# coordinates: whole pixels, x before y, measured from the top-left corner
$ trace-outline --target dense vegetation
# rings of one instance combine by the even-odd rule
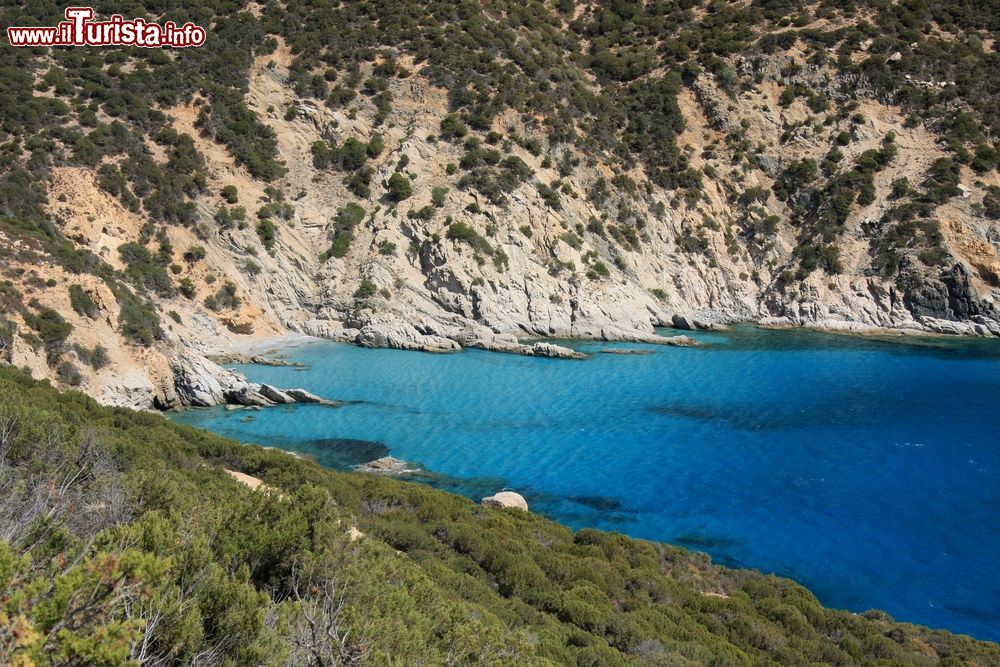
[[[894,622],[879,611],[860,615],[823,609],[809,592],[788,580],[711,565],[706,557],[677,548],[590,530],[576,532],[520,510],[492,510],[429,488],[378,477],[330,472],[287,454],[237,443],[171,423],[154,414],[104,408],[74,391],[61,394],[15,370],[0,369],[0,662],[6,664],[219,664],[238,665],[429,664],[726,665],[803,664],[870,665],[998,664],[1000,646]],[[241,471],[262,478],[268,487],[254,491],[231,478],[224,469]],[[365,535],[352,540],[352,526]]]
[[[582,155],[627,170],[639,162],[651,183],[686,192],[684,202],[697,202],[703,176],[675,140],[684,123],[677,101],[678,90],[710,75],[732,97],[755,84],[754,75],[734,69],[734,57],[763,57],[800,44],[810,67],[829,67],[841,77],[821,91],[792,80],[798,66],[786,70],[782,105],[805,97],[817,123],[831,128],[831,154],[852,137],[850,101],[861,93],[896,103],[941,134],[958,162],[983,174],[996,168],[1000,90],[997,52],[989,45],[1000,29],[996,2],[854,0],[847,2],[790,0],[641,2],[628,0],[582,6],[573,0],[521,4],[498,0],[370,0],[347,3],[269,0],[257,17],[243,0],[207,0],[170,8],[169,19],[212,26],[206,46],[167,54],[159,50],[21,49],[6,52],[0,80],[0,225],[45,239],[62,259],[86,271],[94,262],[70,247],[58,253],[59,233],[42,209],[47,169],[56,164],[82,164],[98,170],[101,185],[131,209],[144,211],[156,224],[194,224],[194,199],[205,191],[204,163],[190,138],[174,131],[162,109],[194,100],[200,106],[197,127],[206,137],[220,141],[253,176],[271,182],[284,174],[274,134],[243,101],[251,58],[274,51],[276,34],[292,47],[291,83],[298,96],[334,107],[372,108],[377,127],[392,113],[392,81],[415,74],[400,61],[407,56],[421,75],[447,90],[451,113],[441,123],[440,138],[466,145],[459,187],[475,189],[497,203],[532,174],[517,157],[500,158],[515,142],[570,174]],[[871,170],[830,160],[816,184],[800,182],[791,222],[800,226],[797,280],[817,269],[838,273],[836,237],[846,211],[865,200]],[[365,141],[349,136],[339,146],[320,141],[313,146],[314,165],[344,171],[345,183],[360,200],[372,195],[370,160],[383,153],[383,138],[376,132]],[[620,197],[641,196],[643,190],[622,181],[599,198],[614,220],[612,237],[627,250],[640,249],[643,222]],[[0,13],[6,25],[51,24],[61,18],[61,5],[46,2],[11,5]],[[909,266],[905,257],[884,257],[896,222],[889,217],[873,231],[873,272],[890,275]],[[141,0],[125,0],[101,7],[101,11],[158,18],[164,5]],[[737,134],[726,139],[734,167],[757,168],[755,148]],[[495,120],[508,110],[520,114],[526,133],[506,137],[495,131]],[[766,245],[759,237],[771,229],[750,215],[741,232],[752,251]],[[257,225],[264,247],[274,246],[279,224],[269,217]],[[392,202],[408,197],[409,182],[394,176],[386,194]],[[546,183],[538,186],[546,201],[558,208],[558,197]],[[162,292],[160,276],[138,282]],[[924,245],[924,258],[940,257],[940,248]],[[165,162],[153,158],[150,141],[165,153]],[[912,195],[940,204],[934,192]],[[929,220],[934,206],[917,208]]]

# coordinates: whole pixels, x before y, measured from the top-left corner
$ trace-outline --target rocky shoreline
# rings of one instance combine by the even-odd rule
[[[232,405],[248,407],[264,407],[276,405],[303,404],[314,404],[332,406],[340,406],[339,402],[325,399],[299,388],[282,389],[266,384],[252,382],[242,375],[222,367],[205,357],[196,354],[182,353],[169,362],[174,385],[166,389],[163,396],[158,398],[154,407],[165,410],[187,407],[211,407],[221,405]]]
[[[974,338],[993,338],[1000,337],[1000,324],[991,320],[975,321],[956,321],[925,318],[919,323],[915,321],[905,326],[881,326],[845,320],[830,319],[814,321],[809,321],[788,317],[769,317],[746,323],[765,328],[798,328],[823,332],[865,335],[874,334],[878,335],[917,336],[940,336]]]
[[[292,362],[285,360],[266,357],[261,355],[233,352],[234,353],[216,354],[212,354],[206,355],[206,358],[218,364],[231,364],[260,365],[278,367],[296,367],[303,368],[306,366],[300,362]]]
[[[588,359],[588,355],[555,342],[565,340],[634,343],[673,346],[697,346],[699,342],[685,334],[669,335],[610,327],[576,327],[571,332],[560,332],[548,338],[520,340],[513,334],[485,334],[482,330],[444,335],[423,333],[410,326],[394,327],[370,325],[360,330],[338,330],[314,326],[307,327],[312,333],[296,333],[234,345],[230,351],[214,351],[203,354],[181,351],[170,363],[174,387],[167,387],[151,406],[162,410],[223,405],[258,407],[301,403],[339,406],[339,402],[314,395],[302,389],[276,387],[251,381],[237,372],[223,368],[218,364],[251,364],[306,369],[305,364],[273,356],[309,340],[327,340],[374,348],[399,349],[438,353],[458,352],[465,348],[545,358],[576,360]],[[802,329],[821,332],[870,337],[992,337],[992,329],[972,323],[947,323],[955,326],[933,329],[918,327],[883,327],[855,322],[830,320],[808,322],[787,317],[762,318],[756,321],[727,320],[720,315],[701,318],[677,315],[671,321],[671,328],[680,331],[722,331],[739,324],[778,329]],[[635,350],[613,349],[604,351],[610,354],[641,354]]]

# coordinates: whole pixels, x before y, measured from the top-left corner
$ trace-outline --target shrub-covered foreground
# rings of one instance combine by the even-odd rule
[[[284,453],[245,445],[168,422],[159,415],[104,408],[79,393],[59,393],[15,370],[0,370],[0,664],[217,664],[236,665],[429,664],[856,665],[1000,664],[999,646],[895,622],[879,611],[860,615],[824,609],[808,591],[788,580],[710,565],[705,555],[589,529],[575,533],[546,519],[514,510],[487,510],[457,496],[390,479],[332,472]],[[254,491],[231,478],[223,468],[260,476],[268,488]],[[352,527],[365,534],[352,541]]]

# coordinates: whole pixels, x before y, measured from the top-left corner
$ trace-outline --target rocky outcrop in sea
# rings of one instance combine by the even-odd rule
[[[239,373],[221,367],[201,355],[184,352],[171,359],[170,366],[173,378],[173,386],[158,400],[160,409],[170,409],[180,407],[210,407],[218,405],[264,406],[295,404],[318,404],[336,406],[340,403],[324,399],[300,388],[282,389],[267,384],[251,382]]]

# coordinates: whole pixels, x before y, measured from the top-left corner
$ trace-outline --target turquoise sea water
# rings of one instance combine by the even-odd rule
[[[1000,345],[995,342],[928,340],[894,343],[798,331],[768,331],[742,327],[730,333],[698,335],[705,345],[695,348],[587,343],[569,344],[593,355],[586,361],[551,360],[475,351],[438,355],[315,342],[283,350],[288,359],[304,362],[309,368],[238,366],[253,380],[304,388],[326,397],[350,401],[345,407],[295,406],[256,411],[192,410],[177,414],[174,419],[242,440],[303,452],[332,467],[343,468],[390,453],[434,471],[418,479],[477,500],[506,486],[523,494],[533,510],[574,527],[590,526],[682,545],[709,553],[717,563],[755,568],[793,578],[812,589],[825,605],[858,611],[880,607],[899,619],[1000,641]],[[608,349],[645,350],[643,355],[605,354]]]

